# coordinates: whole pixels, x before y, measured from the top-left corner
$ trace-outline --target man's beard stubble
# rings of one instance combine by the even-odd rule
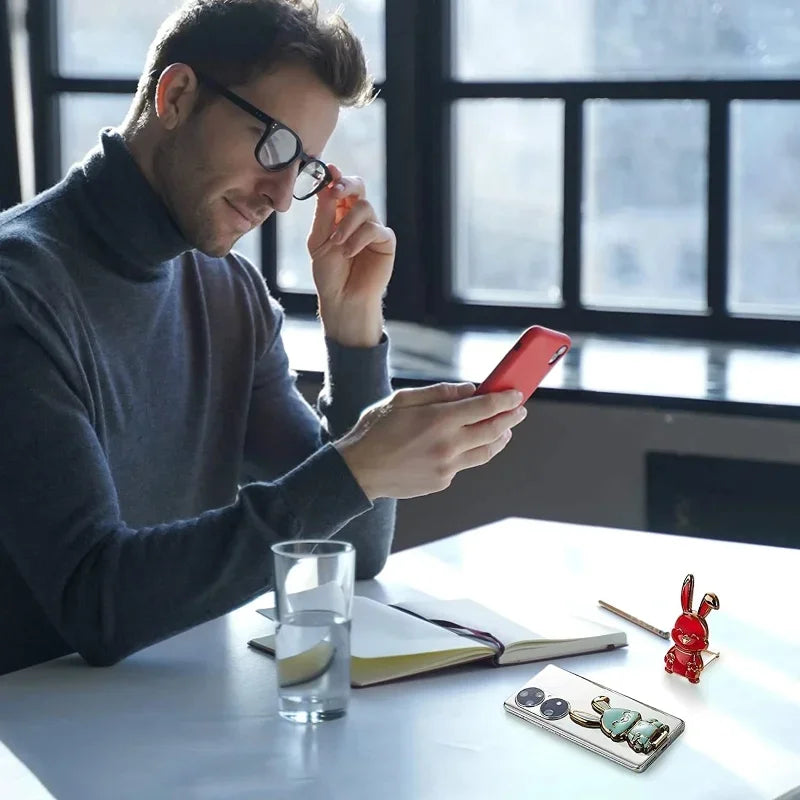
[[[191,247],[211,257],[222,257],[229,253],[234,243],[219,241],[215,234],[214,218],[201,193],[194,188],[200,183],[199,179],[205,171],[204,165],[194,160],[186,167],[182,162],[188,160],[177,136],[170,136],[159,142],[155,149],[153,159],[154,172],[159,182],[159,194],[167,209],[173,222]]]

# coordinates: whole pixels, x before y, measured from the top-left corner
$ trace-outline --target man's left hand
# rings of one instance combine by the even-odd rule
[[[371,346],[377,343],[382,331],[382,299],[392,274],[396,245],[394,232],[378,220],[374,209],[367,199],[364,181],[357,177],[345,177],[337,167],[329,165],[334,181],[317,195],[316,211],[308,241],[312,262],[312,272],[319,300],[320,315],[326,334],[346,345]]]

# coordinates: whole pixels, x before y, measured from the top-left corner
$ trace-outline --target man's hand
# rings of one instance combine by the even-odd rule
[[[318,295],[320,316],[326,335],[344,345],[369,347],[376,345],[381,336],[383,323],[382,300],[392,273],[396,246],[395,233],[379,221],[372,206],[367,200],[364,182],[358,177],[344,177],[337,167],[329,165],[334,181],[317,196],[316,212],[308,240],[308,246],[312,261],[312,272]]]
[[[401,389],[385,400],[365,410],[355,427],[335,444],[364,492],[372,500],[378,497],[408,498],[433,493],[448,487],[457,472],[486,463],[505,447],[511,436],[511,428],[523,420],[526,414],[521,394],[511,390],[472,397],[476,388],[471,384],[449,384],[443,383],[417,389]]]

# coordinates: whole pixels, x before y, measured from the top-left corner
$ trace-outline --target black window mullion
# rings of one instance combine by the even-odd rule
[[[20,201],[21,193],[17,138],[17,130],[14,100],[14,90],[11,63],[11,32],[9,22],[9,10],[7,0],[0,0],[0,65],[0,103],[0,111],[3,115],[4,121],[0,127],[0,153],[6,154],[0,164],[0,211],[12,206]]]
[[[29,0],[27,16],[29,43],[30,78],[32,101],[32,113],[34,129],[34,159],[36,192],[43,191],[60,178],[60,129],[58,107],[58,96],[55,91],[53,79],[57,73],[58,57],[58,35],[55,3],[50,0]]]
[[[436,187],[429,190],[432,211],[427,220],[427,239],[425,268],[427,276],[426,309],[426,321],[434,325],[447,318],[447,310],[454,302],[458,303],[453,290],[457,266],[454,256],[454,244],[455,226],[459,224],[454,213],[458,178],[452,147],[455,131],[453,123],[454,108],[452,103],[440,103],[436,116],[436,126],[430,140],[435,146],[430,154],[436,162],[428,174],[438,179]]]
[[[63,93],[104,94],[135,94],[138,84],[137,79],[93,77],[89,78],[81,77],[69,77],[53,75],[50,81],[51,91],[57,94]]]
[[[426,124],[417,99],[419,76],[418,50],[425,47],[419,41],[420,23],[425,14],[421,4],[426,0],[385,0],[385,43],[386,65],[385,95],[386,131],[386,193],[387,223],[395,232],[398,244],[394,271],[386,299],[386,314],[392,318],[419,321],[424,315],[426,273],[420,267],[422,260],[422,233],[426,205],[419,192],[424,156],[419,145]]]
[[[423,321],[435,325],[447,321],[447,311],[453,300],[452,293],[454,271],[457,267],[453,257],[453,227],[457,222],[453,215],[454,173],[452,103],[447,100],[448,88],[452,80],[451,45],[453,34],[451,0],[419,0],[421,7],[419,36],[420,48],[418,55],[419,66],[417,101],[422,121],[418,129],[418,146],[424,153],[424,167],[421,173],[416,194],[422,199],[423,229],[419,267],[424,273],[425,304]]]
[[[583,169],[583,102],[578,99],[567,99],[564,105],[563,202],[562,239],[562,301],[564,309],[574,314],[580,308],[581,276],[582,205]]]
[[[728,246],[729,196],[729,140],[730,102],[727,96],[711,98],[708,109],[708,179],[707,202],[707,296],[708,312],[713,321],[720,321],[728,317],[727,306]]]
[[[800,79],[731,80],[697,79],[675,80],[597,80],[501,82],[453,81],[448,84],[448,97],[453,98],[548,98],[559,97],[569,100],[608,99],[623,100],[663,100],[708,99],[714,97],[732,97],[744,99],[779,99],[796,100],[800,91]]]

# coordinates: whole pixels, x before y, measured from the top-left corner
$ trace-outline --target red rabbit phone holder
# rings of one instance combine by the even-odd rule
[[[692,598],[694,586],[694,577],[690,573],[684,580],[681,591],[681,600],[683,612],[677,619],[671,633],[674,644],[664,657],[666,672],[685,676],[691,683],[698,683],[704,664],[701,654],[707,648],[709,641],[708,625],[705,619],[712,609],[719,609],[719,601],[716,595],[712,593],[705,594],[696,613],[692,611]],[[719,653],[712,653],[712,660],[717,657]]]

